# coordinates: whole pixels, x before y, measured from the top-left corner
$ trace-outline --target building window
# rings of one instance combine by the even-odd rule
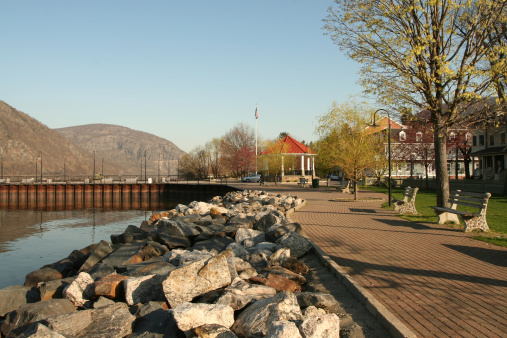
[[[477,137],[475,136],[472,137],[473,146],[477,146]]]
[[[470,133],[466,133],[465,138],[467,142],[470,141],[470,140],[472,136]]]
[[[449,135],[449,140],[454,140],[455,138],[455,133],[453,132],[452,131]]]
[[[505,135],[506,137],[505,133],[501,133],[500,137],[500,141],[501,145],[505,145],[506,141],[505,143]]]
[[[416,142],[422,142],[422,132],[417,132],[416,135]]]
[[[406,135],[404,131],[401,131],[399,134],[399,141],[405,141],[406,139]]]
[[[490,135],[489,140],[489,144],[490,146],[494,146],[494,135]]]
[[[479,135],[479,146],[483,146],[485,142],[485,136],[483,135]]]

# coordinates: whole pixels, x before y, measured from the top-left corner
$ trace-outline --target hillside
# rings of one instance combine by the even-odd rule
[[[141,175],[141,164],[144,176],[144,163],[146,154],[146,167],[148,176],[154,177],[158,175],[160,167],[160,175],[164,176],[170,174],[175,176],[177,169],[177,160],[185,153],[172,142],[162,138],[145,132],[139,131],[116,125],[104,124],[90,124],[86,125],[55,129],[59,133],[65,137],[71,142],[78,145],[89,152],[95,151],[97,163],[101,162],[103,157],[105,162],[109,161],[113,161],[120,164],[124,168],[128,168],[123,174],[130,174]],[[105,168],[105,173],[107,176],[108,172]]]
[[[23,175],[29,175],[33,177],[40,175],[40,154],[42,158],[43,175],[63,175],[64,161],[67,175],[78,175],[93,174],[93,160],[91,155],[85,150],[70,142],[64,137],[28,115],[10,106],[4,102],[0,100],[0,155],[2,160],[3,172],[4,177]]]

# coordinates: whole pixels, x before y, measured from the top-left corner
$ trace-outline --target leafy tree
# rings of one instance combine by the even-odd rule
[[[224,172],[224,163],[222,145],[223,144],[222,139],[218,138],[214,138],[205,144],[205,147],[209,155],[209,164],[211,172],[214,177],[218,177],[223,176]]]
[[[209,154],[207,150],[202,146],[198,146],[191,150],[189,153],[182,156],[180,161],[179,170],[179,174],[187,179],[204,179],[208,177],[209,173]]]
[[[319,136],[318,156],[321,162],[326,164],[326,166],[339,166],[348,178],[354,182],[356,187],[355,192],[355,199],[357,199],[357,182],[363,177],[366,170],[370,170],[375,167],[380,156],[384,156],[384,140],[379,138],[383,134],[374,134],[365,129],[369,124],[372,111],[367,105],[353,102],[347,102],[340,104],[334,102],[328,113],[324,115],[320,116],[316,130]]]
[[[434,142],[438,206],[446,206],[449,193],[449,179],[447,171],[447,155],[446,142],[449,128],[464,122],[486,120],[500,107],[494,105],[477,110],[470,114],[461,114],[469,108],[484,101],[486,97],[494,95],[498,76],[505,76],[505,68],[497,67],[493,73],[483,65],[490,60],[490,51],[487,46],[492,46],[505,65],[506,44],[499,44],[498,39],[489,41],[490,27],[504,27],[507,1],[489,0],[376,0],[335,0],[336,7],[329,9],[329,14],[325,20],[325,28],[333,41],[353,59],[361,63],[362,85],[383,104],[392,108],[409,107],[429,111],[434,133]]]
[[[239,123],[231,129],[223,136],[222,141],[223,157],[226,164],[231,173],[236,176],[241,176],[251,171],[255,170],[255,130],[250,126],[243,123]]]

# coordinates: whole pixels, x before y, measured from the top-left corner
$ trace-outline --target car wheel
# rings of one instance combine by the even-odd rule
[[[248,179],[244,180],[247,182],[250,182],[250,180]]]

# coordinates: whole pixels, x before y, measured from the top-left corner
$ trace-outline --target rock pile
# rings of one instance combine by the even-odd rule
[[[258,191],[230,192],[223,197],[216,197],[207,202],[194,202],[154,216],[139,227],[129,224],[124,233],[111,235],[111,242],[104,241],[73,252],[68,257],[26,275],[25,286],[13,286],[0,290],[1,336],[42,337],[100,337],[308,337],[339,337],[339,317],[329,311],[337,302],[330,294],[304,291],[308,266],[297,260],[311,249],[311,245],[301,234],[301,227],[287,216],[288,211],[305,202],[292,195],[281,196]]]

